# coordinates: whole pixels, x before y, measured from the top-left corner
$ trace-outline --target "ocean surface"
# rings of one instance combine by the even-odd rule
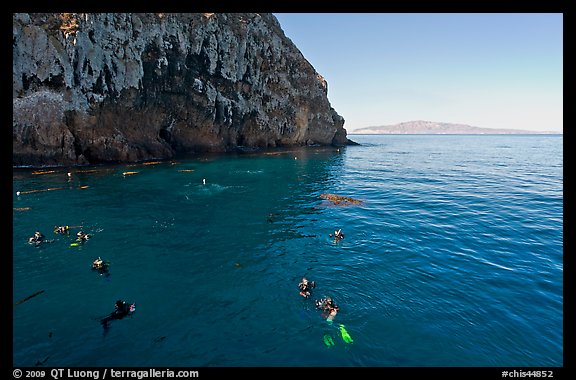
[[[279,150],[255,153],[198,156],[145,164],[13,170],[13,366],[35,367],[427,367],[563,367],[563,135],[349,135],[360,146]],[[113,311],[118,298],[135,304],[136,312],[103,328],[99,320]],[[331,325],[314,306],[314,300],[331,295],[340,310]],[[308,300],[299,295],[298,283],[304,276],[317,284]],[[110,262],[109,276],[92,270],[91,263],[99,257]],[[70,246],[80,229],[92,236],[85,244]],[[47,237],[38,247],[27,243],[36,230]],[[71,235],[57,235],[53,231],[55,225],[71,225]],[[358,202],[332,202],[323,193],[352,198]],[[345,239],[336,241],[329,235],[341,228]],[[341,337],[341,324],[353,340],[350,344]]]

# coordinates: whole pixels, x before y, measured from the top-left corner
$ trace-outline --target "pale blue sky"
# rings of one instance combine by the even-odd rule
[[[506,128],[563,132],[563,13],[275,13],[285,33],[295,44],[314,67],[328,82],[328,97],[332,106],[346,121],[344,126],[349,133],[358,128],[419,120],[468,124],[473,126],[489,128]]]

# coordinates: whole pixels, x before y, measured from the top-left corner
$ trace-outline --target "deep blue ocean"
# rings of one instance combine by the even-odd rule
[[[144,164],[13,170],[13,365],[31,367],[341,367],[563,367],[563,136],[555,135],[349,135],[361,145],[337,149],[313,147],[238,154],[206,155]],[[136,303],[134,314],[103,327],[99,320],[114,310],[117,298]],[[332,324],[327,323],[313,301],[330,295],[340,309]],[[310,299],[301,298],[297,285],[303,276],[316,283]],[[110,262],[108,277],[91,270],[91,264],[98,256]],[[353,198],[359,203],[337,204],[320,196],[325,193]],[[37,247],[27,242],[36,230],[42,232],[48,240]],[[80,229],[92,237],[82,245],[70,246]],[[71,235],[57,235],[53,231],[55,225],[71,225]],[[342,324],[354,342],[346,343],[339,332]],[[336,242],[329,235],[341,228],[345,239]],[[335,344],[325,345],[326,336]]]

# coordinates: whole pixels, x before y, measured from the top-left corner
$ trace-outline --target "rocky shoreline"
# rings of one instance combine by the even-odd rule
[[[102,163],[119,163],[172,158],[182,154],[209,152],[232,152],[244,149],[262,149],[278,147],[323,145],[338,146],[353,144],[347,137],[343,118],[329,104],[327,82],[313,67],[284,33],[274,15],[249,13],[217,14],[206,13],[186,14],[144,13],[140,14],[100,13],[19,13],[13,15],[13,166],[88,165]]]

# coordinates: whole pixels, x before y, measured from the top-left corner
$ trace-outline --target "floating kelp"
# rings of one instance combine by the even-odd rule
[[[325,193],[320,195],[320,198],[330,201],[333,205],[338,206],[361,205],[365,202],[349,197],[332,194]]]
[[[20,304],[40,294],[44,292],[44,290],[42,290],[37,292],[36,292],[29,296],[15,303],[15,306]]]
[[[102,170],[90,169],[88,170],[76,170],[75,173],[95,173],[100,171]]]
[[[17,191],[16,194],[17,196],[25,194],[29,194],[33,193],[49,191],[58,190],[64,189],[60,187],[61,188],[53,188],[43,189],[24,191]]]

